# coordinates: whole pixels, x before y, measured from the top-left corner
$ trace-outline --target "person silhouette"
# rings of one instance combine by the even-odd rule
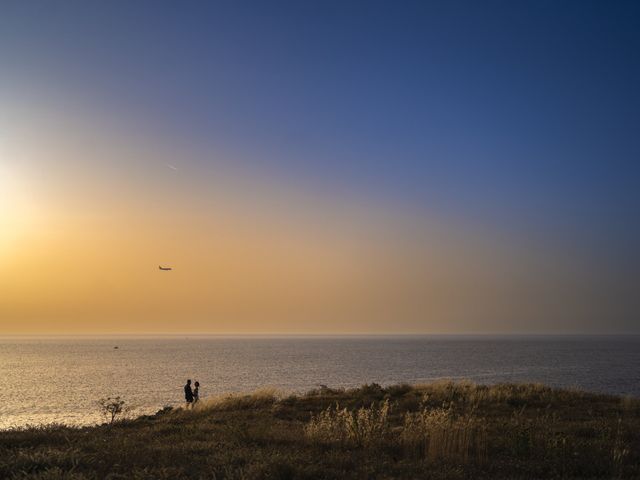
[[[193,406],[194,396],[191,386],[191,381],[192,380],[188,379],[186,385],[185,384],[184,389],[186,404],[186,408],[190,408]]]
[[[195,387],[193,391],[193,401],[194,407],[199,400],[199,387],[200,385],[198,381],[195,381]]]

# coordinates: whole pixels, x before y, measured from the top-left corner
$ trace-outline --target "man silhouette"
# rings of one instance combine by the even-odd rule
[[[184,389],[186,404],[186,408],[190,408],[193,406],[193,402],[194,398],[193,393],[191,386],[191,381],[192,380],[188,379],[186,385],[185,384]]]

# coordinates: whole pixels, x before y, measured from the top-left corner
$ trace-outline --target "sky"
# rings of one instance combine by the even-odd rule
[[[155,333],[640,333],[640,254],[640,88],[640,4],[631,1],[265,2],[4,1],[0,6],[0,334]],[[172,266],[172,272],[159,272],[158,265]]]

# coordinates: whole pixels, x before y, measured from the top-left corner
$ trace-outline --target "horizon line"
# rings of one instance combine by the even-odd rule
[[[606,336],[640,336],[640,331],[636,332],[376,332],[372,333],[360,332],[303,332],[280,332],[266,333],[262,332],[224,333],[198,332],[90,332],[55,333],[48,332],[42,333],[0,333],[0,339],[6,338],[81,337],[90,338],[129,337],[253,337],[290,338],[298,337],[382,337],[437,337],[452,336],[463,337],[467,336],[482,337],[496,336],[511,337],[517,337],[528,336],[532,337],[571,336],[589,337]]]

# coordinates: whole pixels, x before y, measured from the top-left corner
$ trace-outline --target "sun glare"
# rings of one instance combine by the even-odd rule
[[[0,166],[0,241],[6,237],[11,221],[10,222],[11,209],[9,205],[11,197],[11,188],[6,169],[1,163]]]
[[[27,219],[26,204],[24,196],[24,190],[20,188],[19,178],[1,158],[0,160],[0,254],[5,253],[14,240],[23,230]]]

